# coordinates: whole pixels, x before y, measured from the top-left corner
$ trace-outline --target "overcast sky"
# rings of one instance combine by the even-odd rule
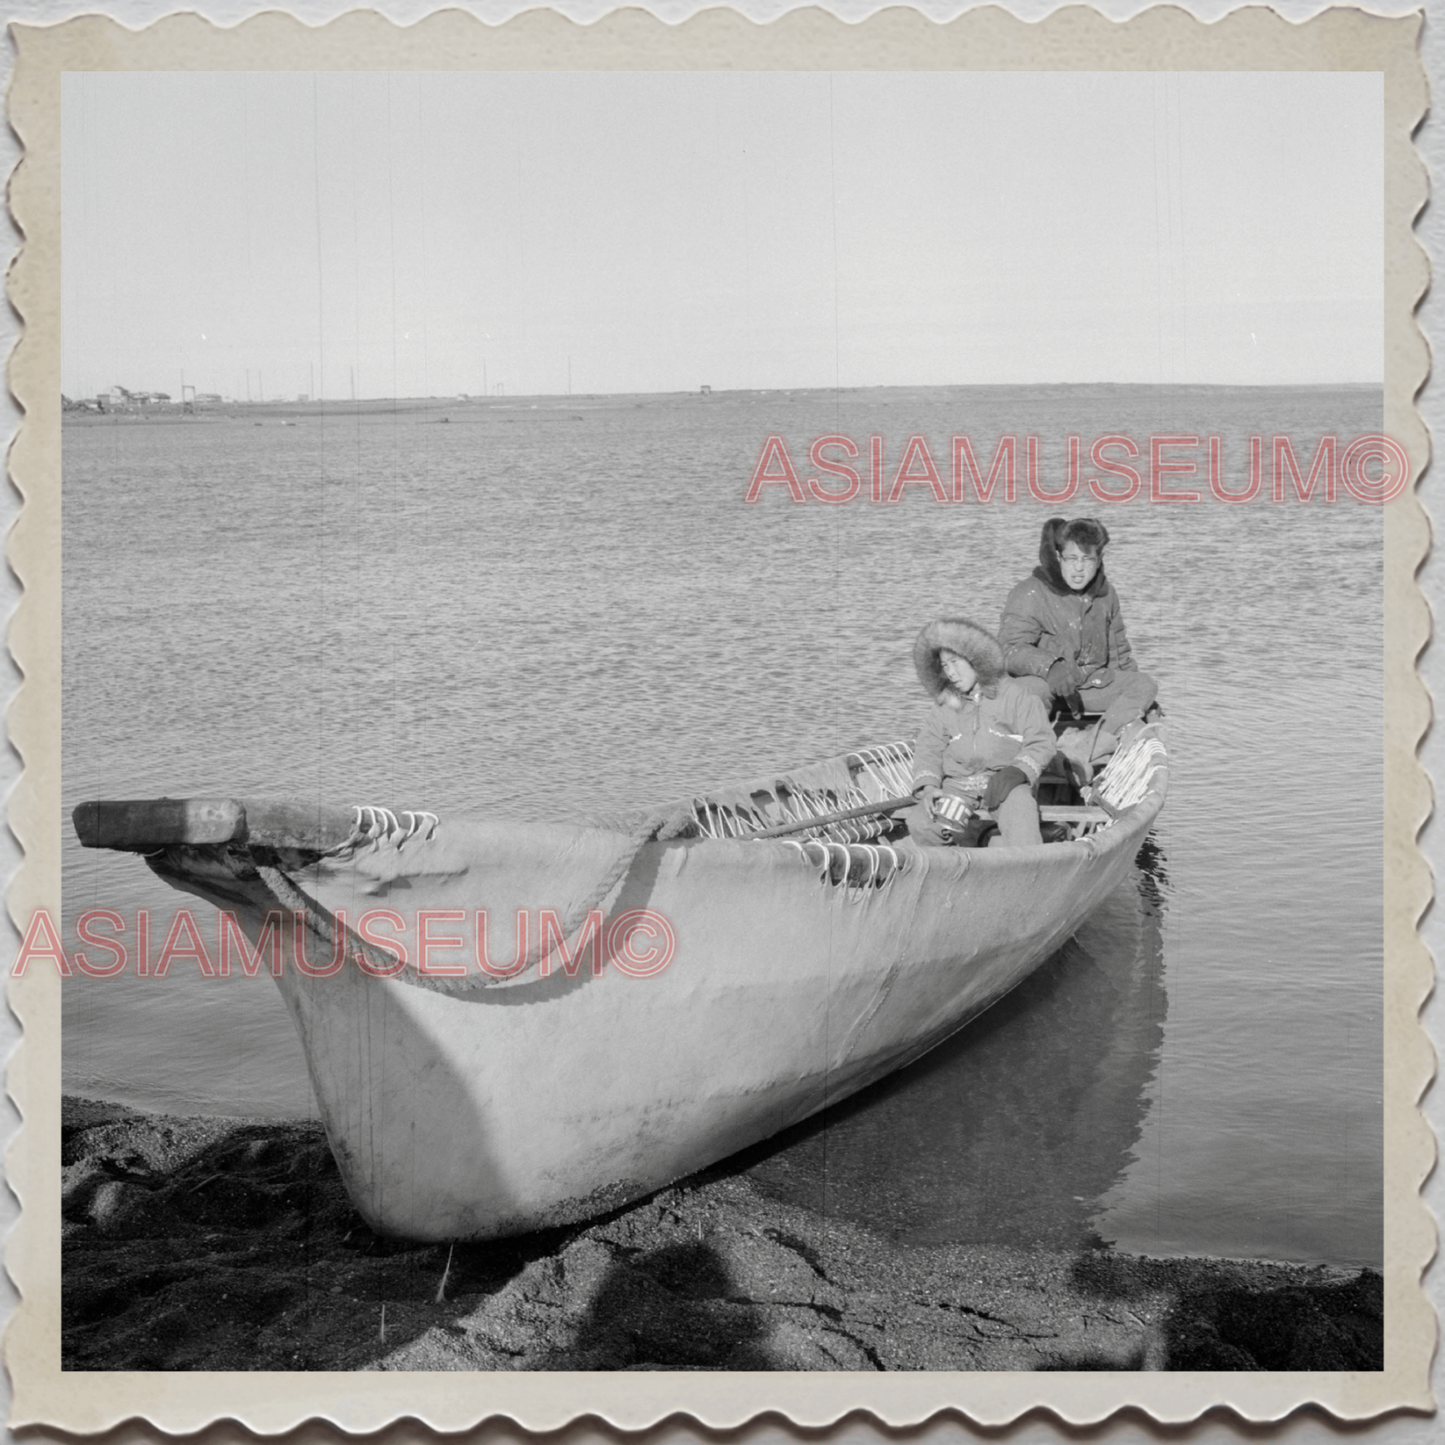
[[[1382,83],[1379,74],[226,74],[65,74],[63,94],[63,390],[84,397],[115,384],[179,394],[182,382],[229,396],[404,396],[567,391],[589,392],[1048,381],[1291,383],[1382,380]]]

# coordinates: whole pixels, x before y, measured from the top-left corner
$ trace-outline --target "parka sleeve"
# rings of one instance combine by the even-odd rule
[[[1007,673],[1013,676],[1046,676],[1051,666],[1064,655],[1051,639],[1040,646],[1046,631],[1038,611],[1038,598],[1030,579],[1012,588],[1005,603],[999,629],[999,640],[1003,650]]]
[[[1117,593],[1111,588],[1111,610],[1108,632],[1109,658],[1108,664],[1116,670],[1129,671],[1138,670],[1138,665],[1132,656],[1132,650],[1126,632],[1122,617],[1122,611]]]
[[[1049,764],[1057,750],[1057,742],[1044,705],[1034,694],[1018,686],[1010,688],[1011,726],[1022,738],[1019,751],[1012,763],[1028,775],[1032,784],[1036,784],[1041,773]]]
[[[925,785],[941,786],[943,754],[946,742],[939,705],[931,706],[920,728],[914,749],[912,789],[915,793]]]

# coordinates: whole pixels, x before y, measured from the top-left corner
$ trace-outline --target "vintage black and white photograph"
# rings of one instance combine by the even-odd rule
[[[1384,104],[1379,72],[88,72],[65,73],[61,103],[62,916],[31,924],[15,968],[62,974],[61,1364],[64,1371],[1378,1372],[1384,1368],[1384,519],[1413,479],[1385,417]]]

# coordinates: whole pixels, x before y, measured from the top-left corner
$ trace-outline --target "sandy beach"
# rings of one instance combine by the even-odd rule
[[[63,1116],[63,1364],[71,1370],[487,1370],[496,1369],[945,1370],[1376,1370],[1382,1367],[1382,1278],[1369,1270],[1212,1259],[1151,1259],[1094,1248],[1071,1252],[982,1246],[903,1247],[865,1229],[767,1199],[729,1162],[589,1224],[487,1244],[421,1245],[376,1237],[350,1206],[320,1125],[270,1120],[144,1114],[116,1105],[66,1098]]]

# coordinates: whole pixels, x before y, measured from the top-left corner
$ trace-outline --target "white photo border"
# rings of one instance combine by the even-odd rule
[[[401,30],[373,11],[347,14],[320,31],[275,11],[223,31],[198,15],[173,16],[136,34],[102,15],[11,31],[18,56],[9,109],[25,157],[11,181],[11,211],[25,239],[8,284],[24,332],[10,362],[10,388],[25,417],[10,455],[11,475],[25,502],[8,540],[11,564],[25,591],[11,624],[10,650],[24,682],[10,713],[11,736],[26,768],[11,797],[10,824],[26,855],[8,896],[15,925],[59,901],[59,74],[65,69],[131,69],[818,68],[907,68],[912,57],[932,68],[1106,69],[1380,69],[1386,74],[1386,431],[1407,447],[1417,481],[1428,459],[1428,435],[1413,401],[1428,372],[1428,348],[1413,315],[1429,272],[1412,224],[1426,197],[1426,175],[1410,140],[1427,100],[1417,49],[1419,19],[1334,10],[1300,26],[1258,7],[1203,26],[1179,9],[1150,10],[1122,27],[1080,6],[1030,26],[997,9],[972,10],[944,27],[902,8],[847,26],[820,10],[795,10],[762,28],[730,11],[708,10],[675,27],[639,11],[616,11],[583,28],[550,11],[530,11],[497,28],[455,9]],[[860,1409],[895,1427],[951,1410],[996,1427],[1040,1406],[1077,1425],[1101,1420],[1130,1405],[1162,1422],[1190,1420],[1219,1405],[1261,1422],[1313,1403],[1348,1421],[1432,1407],[1428,1377],[1435,1336],[1435,1317],[1417,1282],[1435,1248],[1434,1224],[1418,1193],[1433,1160],[1433,1141],[1415,1103],[1433,1075],[1432,1051],[1416,1018],[1430,988],[1431,962],[1415,926],[1430,897],[1428,870],[1414,840],[1429,811],[1429,782],[1414,756],[1430,712],[1414,663],[1430,632],[1427,608],[1414,579],[1429,544],[1425,512],[1412,492],[1386,508],[1386,872],[1387,1082],[1386,1369],[1378,1375],[767,1375],[525,1376],[265,1375],[166,1375],[61,1373],[59,1366],[59,979],[38,971],[10,983],[10,1005],[26,1029],[8,1083],[25,1125],[7,1163],[22,1209],[6,1258],[22,1299],[5,1344],[14,1395],[11,1422],[95,1432],[137,1415],[168,1431],[191,1431],[225,1415],[268,1433],[319,1417],[358,1432],[407,1416],[453,1431],[500,1414],[532,1429],[553,1429],[585,1412],[635,1430],[679,1411],[722,1429],[774,1410],[800,1426],[824,1426]]]

